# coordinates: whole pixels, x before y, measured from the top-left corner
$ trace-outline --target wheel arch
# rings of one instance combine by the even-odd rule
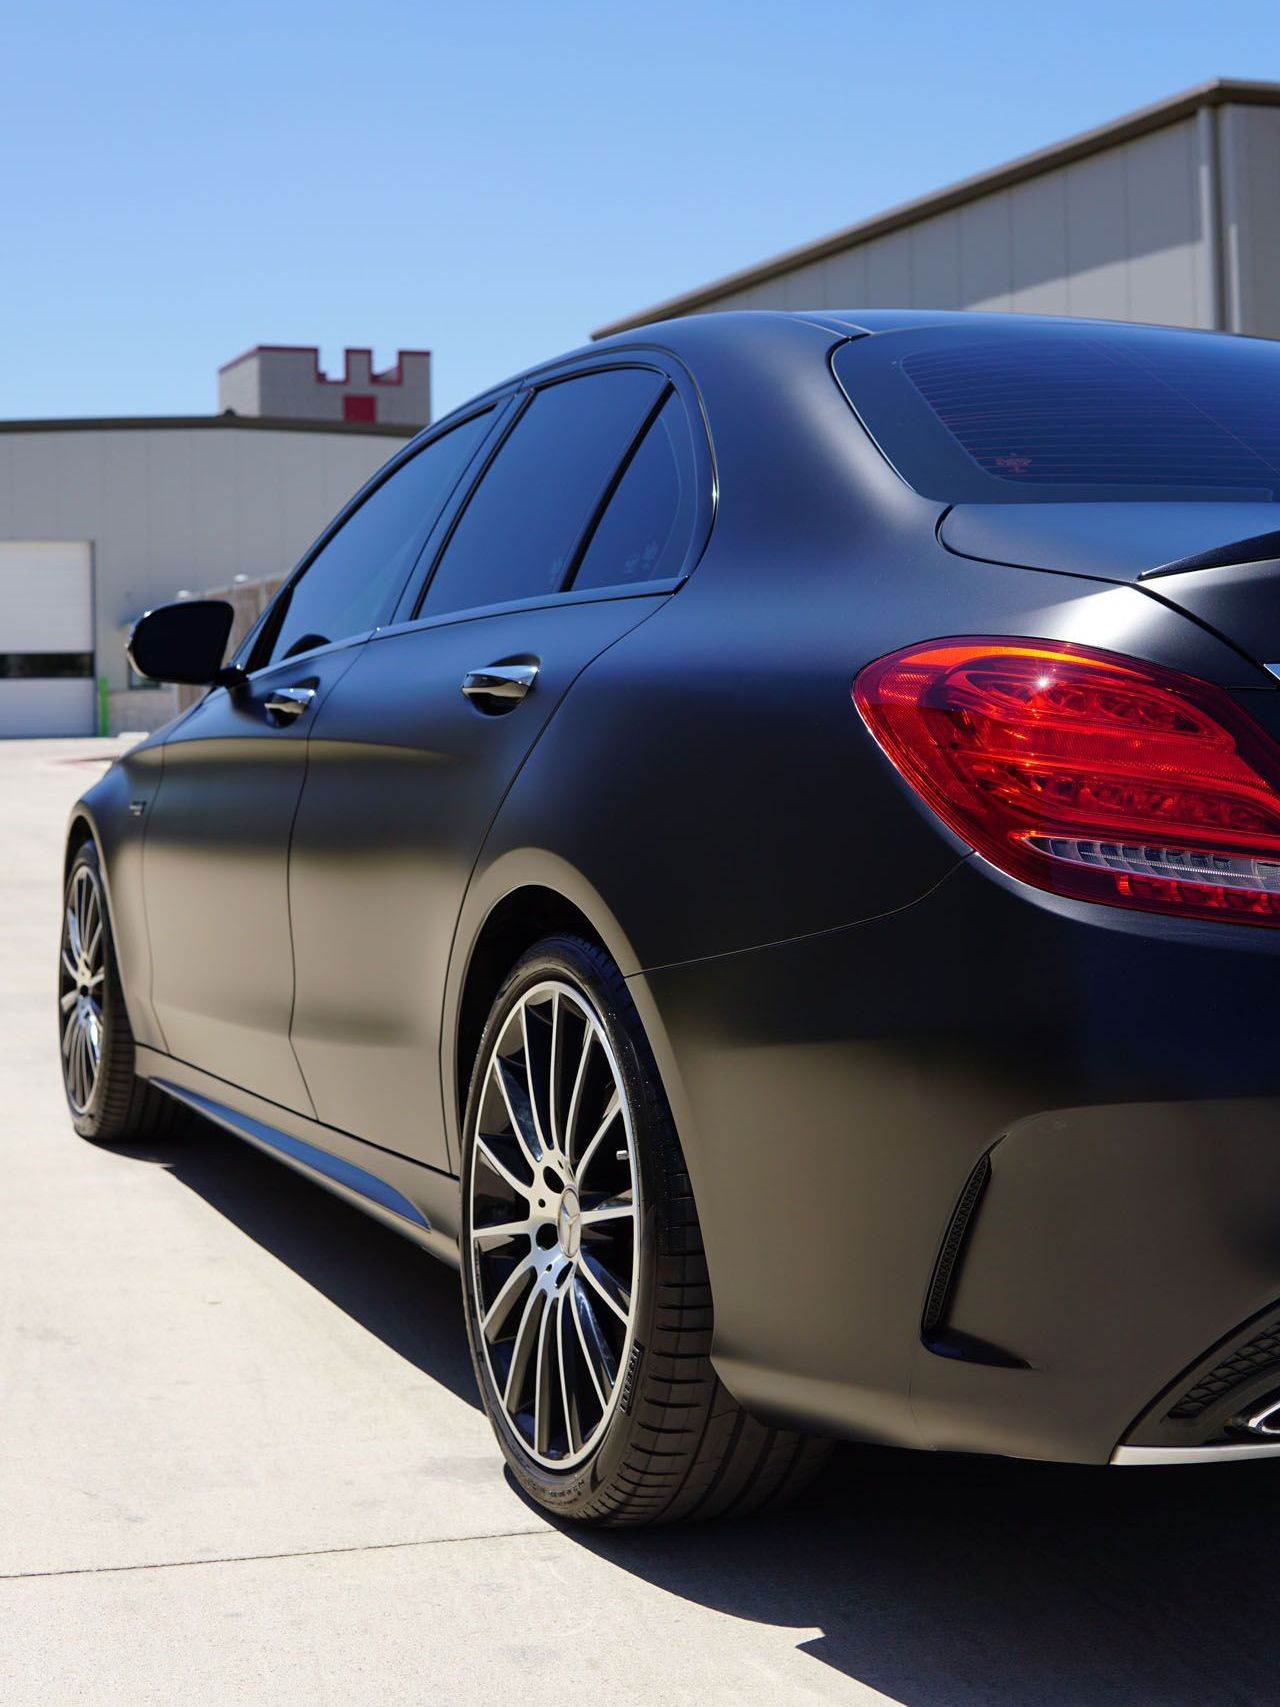
[[[72,809],[65,832],[61,882],[64,890],[74,861],[82,848],[91,843],[97,849],[98,870],[114,938],[116,934],[117,905],[113,890],[115,848],[104,835],[101,823],[86,797],[79,800]],[[118,940],[115,945],[118,961],[123,961]]]
[[[692,1141],[691,1118],[665,1028],[626,932],[603,897],[569,863],[540,849],[506,853],[473,882],[459,920],[448,977],[441,1048],[441,1073],[447,1141],[455,1166],[460,1167],[462,1117],[478,1045],[493,999],[521,954],[545,936],[561,931],[585,937],[608,953],[626,979],[657,1064],[662,1086],[683,1144]]]
[[[452,1080],[455,1118],[460,1122],[476,1054],[492,1003],[511,969],[523,953],[541,938],[560,932],[581,936],[605,948],[602,938],[587,916],[563,895],[542,885],[527,884],[508,893],[492,907],[472,944],[457,1001]]]
[[[151,956],[142,880],[142,855],[145,818],[141,815],[155,794],[160,775],[155,748],[144,745],[113,764],[72,806],[64,833],[62,885],[79,850],[90,840],[97,848],[100,878],[105,896],[127,1013],[136,1042],[164,1050],[164,1037],[150,1002]]]
[[[71,865],[80,849],[89,841],[98,842],[96,827],[87,811],[82,804],[78,804],[73,810],[66,829],[62,874],[64,886],[69,875]]]

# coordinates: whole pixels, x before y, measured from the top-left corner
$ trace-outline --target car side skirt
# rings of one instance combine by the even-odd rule
[[[218,1126],[249,1143],[391,1227],[454,1267],[458,1262],[458,1180],[257,1097],[158,1051],[138,1048],[135,1070],[160,1090]]]

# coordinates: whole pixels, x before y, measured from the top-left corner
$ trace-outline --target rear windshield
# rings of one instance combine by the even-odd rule
[[[865,336],[836,350],[835,375],[871,435],[901,476],[920,493],[949,502],[1019,502],[1114,499],[1275,499],[1280,493],[1280,344],[1263,340],[1149,328],[1080,324],[1015,324],[975,315],[973,323]]]

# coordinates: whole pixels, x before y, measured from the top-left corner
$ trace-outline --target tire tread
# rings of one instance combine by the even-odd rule
[[[77,865],[86,864],[93,868],[99,887],[105,942],[105,1000],[103,1006],[103,1041],[99,1072],[99,1095],[85,1116],[73,1115],[73,1123],[81,1135],[101,1143],[163,1141],[172,1135],[181,1112],[178,1103],[135,1074],[135,1041],[128,1018],[96,843],[89,839],[80,846],[68,870],[68,882]]]
[[[749,1415],[723,1386],[710,1361],[713,1325],[710,1281],[692,1187],[656,1067],[626,982],[603,950],[585,938],[567,937],[540,943],[530,954],[545,953],[564,942],[590,961],[640,1055],[647,1106],[645,1130],[660,1137],[662,1154],[655,1159],[661,1183],[655,1307],[625,1455],[608,1482],[574,1516],[578,1522],[615,1527],[712,1519],[757,1513],[791,1499],[820,1471],[830,1451],[830,1442],[766,1425]]]

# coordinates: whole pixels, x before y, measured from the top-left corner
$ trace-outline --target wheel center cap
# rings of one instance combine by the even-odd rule
[[[565,1256],[571,1259],[577,1256],[581,1243],[581,1214],[579,1198],[575,1190],[570,1186],[564,1191],[557,1217],[557,1230],[560,1246]]]

